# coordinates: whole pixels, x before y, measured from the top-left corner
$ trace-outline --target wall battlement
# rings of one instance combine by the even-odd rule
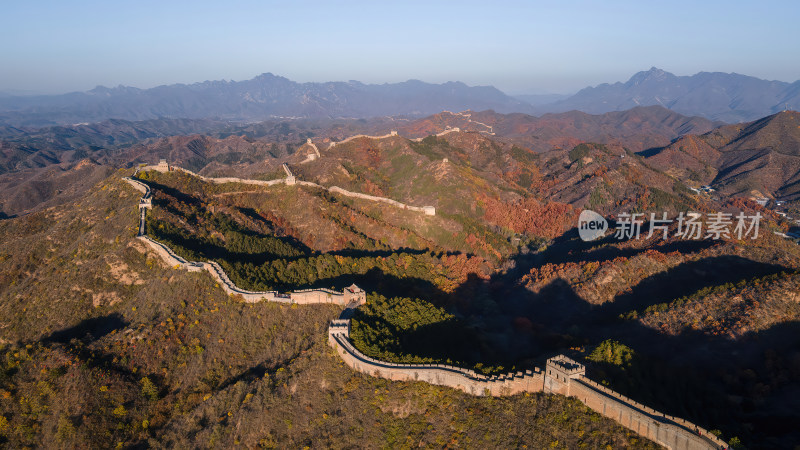
[[[123,179],[145,195],[139,200],[140,214],[139,231],[136,238],[153,250],[168,266],[193,272],[208,271],[227,294],[241,296],[244,301],[250,303],[262,301],[269,301],[283,303],[312,304],[321,303],[331,303],[346,306],[350,305],[354,307],[366,303],[366,294],[364,290],[354,284],[340,292],[328,289],[306,289],[283,294],[276,291],[251,291],[240,288],[233,283],[218,263],[212,261],[204,262],[188,261],[178,255],[170,248],[146,235],[146,211],[150,208],[141,207],[142,203],[146,201],[150,204],[151,192],[149,186],[141,181],[127,177]]]
[[[420,381],[460,390],[473,395],[505,396],[525,392],[556,393],[576,398],[598,413],[615,421],[641,435],[670,449],[691,450],[723,449],[728,447],[726,443],[709,432],[687,421],[658,412],[619,394],[587,378],[584,365],[563,355],[548,359],[545,371],[537,368],[520,372],[489,376],[482,375],[468,369],[440,364],[401,364],[382,361],[366,356],[353,346],[349,339],[350,320],[341,318],[347,315],[344,311],[338,320],[331,321],[329,328],[329,342],[346,364],[355,370],[368,375],[398,381]]]

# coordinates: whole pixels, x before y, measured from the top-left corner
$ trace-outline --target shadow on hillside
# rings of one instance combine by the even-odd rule
[[[439,363],[446,362],[460,366],[470,368],[479,363],[490,366],[506,362],[490,357],[484,357],[485,350],[490,350],[481,339],[481,334],[474,331],[462,321],[456,320],[448,320],[414,327],[412,330],[402,330],[382,317],[365,315],[361,310],[356,310],[353,318],[365,326],[374,330],[385,336],[392,336],[391,341],[382,342],[379,353],[370,355],[383,360],[392,360],[405,363],[432,361]],[[377,347],[370,345],[373,350]],[[394,356],[390,357],[385,352]]]
[[[644,279],[606,305],[592,305],[578,295],[567,280],[555,279],[533,293],[519,280],[522,275],[545,264],[599,262],[621,257],[629,258],[653,250],[664,254],[677,251],[685,255],[701,252],[719,244],[713,241],[656,241],[643,243],[641,247],[615,246],[621,242],[612,236],[593,242],[581,242],[574,228],[555,240],[542,252],[514,255],[509,271],[484,279],[473,273],[451,293],[441,291],[434,283],[418,278],[400,278],[373,268],[365,273],[331,276],[306,285],[282,286],[282,290],[329,287],[340,289],[355,283],[367,291],[385,295],[418,298],[450,311],[457,320],[420,326],[401,332],[382,318],[372,318],[376,327],[388,328],[395,340],[368,343],[399,354],[410,354],[443,362],[449,359],[470,367],[476,364],[527,369],[534,365],[541,367],[545,358],[560,352],[582,355],[570,350],[582,346],[591,347],[607,339],[615,339],[632,348],[639,356],[638,368],[621,369],[607,364],[590,364],[588,376],[597,380],[606,379],[616,390],[665,413],[681,416],[706,428],[721,428],[728,437],[737,435],[754,443],[766,435],[798,440],[792,425],[797,423],[800,400],[787,386],[800,377],[800,324],[792,321],[734,339],[686,329],[674,336],[632,320],[621,320],[618,315],[693,294],[699,290],[780,272],[788,268],[754,261],[740,256],[728,255],[691,260]],[[393,252],[353,250],[333,253],[337,256],[387,256]],[[268,369],[260,365],[244,372],[233,380],[261,377]],[[356,312],[355,320],[366,320]],[[764,410],[771,402],[778,406]]]
[[[595,241],[585,242],[578,238],[577,229],[573,228],[557,238],[542,252],[536,253],[536,265],[547,263],[558,264],[568,262],[599,262],[621,257],[629,258],[651,250],[667,253],[677,251],[685,254],[698,252],[715,246],[719,242],[711,240],[675,240],[665,242],[659,238],[654,237],[649,245],[639,248],[620,248],[613,245],[628,242],[615,238],[611,232],[603,238]],[[642,229],[642,240],[646,235],[647,229]]]
[[[154,191],[158,190],[174,198],[180,202],[183,203],[194,206],[201,206],[202,202],[196,197],[166,185],[161,184],[152,180],[138,180],[150,186],[151,190]],[[153,200],[154,205],[159,204],[163,205],[163,201],[159,201],[156,197]]]
[[[632,256],[648,251],[695,253],[717,244],[705,241],[678,241],[637,249],[608,248],[602,244],[578,242],[567,236],[557,240],[546,250],[538,254],[516,255],[516,268],[487,280],[472,274],[451,294],[440,292],[427,296],[423,293],[407,294],[407,283],[384,292],[404,292],[403,296],[419,297],[455,312],[461,324],[459,333],[442,329],[440,325],[419,327],[402,335],[400,348],[410,353],[441,360],[449,358],[470,366],[479,362],[491,366],[528,368],[559,352],[570,353],[570,348],[594,345],[607,339],[616,339],[632,348],[644,358],[640,369],[607,377],[616,390],[663,412],[683,417],[707,428],[721,428],[729,438],[736,435],[751,442],[770,435],[785,435],[784,443],[797,437],[790,424],[797,423],[797,412],[788,405],[800,405],[799,393],[792,394],[786,368],[775,370],[765,358],[765,352],[787,355],[782,364],[793,368],[795,379],[800,375],[800,325],[796,322],[780,324],[763,331],[750,333],[738,339],[686,330],[675,336],[644,326],[638,321],[620,319],[618,314],[690,295],[702,289],[730,284],[787,270],[784,266],[763,263],[732,255],[716,256],[687,262],[646,278],[607,305],[592,305],[578,295],[565,280],[555,279],[536,292],[532,292],[516,281],[531,268],[553,261],[572,262],[602,260],[619,256]],[[588,375],[600,380],[610,368],[594,363]],[[765,413],[760,406],[770,401],[782,406]],[[771,386],[788,393],[783,396],[769,394]],[[752,426],[752,434],[741,429],[742,419]],[[740,389],[732,394],[731,383]]]
[[[727,437],[738,436],[748,443],[760,442],[762,447],[789,448],[791,443],[800,442],[800,430],[795,425],[800,422],[800,391],[795,383],[800,375],[800,322],[794,321],[774,325],[765,330],[749,332],[735,340],[725,336],[713,336],[686,328],[677,336],[665,335],[657,330],[641,326],[636,322],[620,326],[619,333],[609,335],[637,351],[639,362],[624,370],[605,364],[590,364],[588,375],[596,380],[607,379],[613,389],[663,412],[682,417],[707,427],[722,429]],[[767,440],[777,440],[767,445]]]
[[[665,150],[668,146],[664,146],[662,147],[655,147],[647,149],[642,150],[638,152],[636,152],[636,154],[644,157],[647,158],[654,156],[660,153]],[[673,143],[678,139],[673,139],[672,142]]]
[[[73,339],[92,341],[96,340],[114,331],[125,327],[129,324],[119,313],[114,313],[105,316],[92,318],[83,320],[77,324],[54,332],[47,336],[41,339],[41,343],[68,343]]]
[[[440,303],[446,301],[448,294],[440,290],[431,282],[417,278],[402,278],[385,273],[377,268],[373,268],[362,274],[346,274],[319,280],[306,286],[283,286],[287,289],[307,288],[311,289],[328,288],[340,290],[355,283],[367,292],[374,292],[389,296],[398,296],[434,300],[433,303]]]
[[[273,234],[264,234],[245,228],[237,226],[235,231],[243,235],[258,238],[268,238],[275,239],[289,246],[300,255],[290,256],[266,252],[254,253],[235,252],[213,242],[201,241],[179,233],[170,232],[153,226],[155,222],[148,222],[148,229],[153,237],[166,243],[181,247],[189,252],[177,252],[194,260],[222,260],[235,263],[259,265],[278,260],[282,260],[288,263],[322,255],[324,254],[313,250],[297,239],[291,236],[280,236]],[[356,258],[365,258],[386,257],[397,254],[421,255],[430,250],[407,248],[396,248],[394,249],[372,250],[346,249],[324,253],[329,255]],[[185,194],[178,190],[150,181],[149,184],[153,190],[160,190],[182,202],[199,209],[209,214],[208,210],[203,207],[203,202],[193,196]],[[251,208],[235,208],[250,219],[263,224],[272,230],[281,228]],[[162,208],[172,215],[180,216],[184,214],[165,201],[154,198],[154,204]],[[462,252],[441,252],[446,256],[460,255]],[[210,213],[212,217],[221,213]]]
[[[54,332],[37,341],[43,345],[53,348],[62,348],[76,357],[88,367],[112,370],[130,382],[135,383],[139,381],[139,376],[117,361],[118,355],[102,350],[91,344],[116,331],[126,328],[129,324],[118,312],[104,316],[85,319],[74,325]],[[151,376],[156,381],[160,379],[161,375],[156,374]]]
[[[669,270],[652,275],[633,287],[630,292],[618,295],[610,305],[603,309],[612,315],[635,309],[640,310],[652,305],[669,301],[690,295],[704,288],[713,287],[778,273],[789,269],[779,265],[761,263],[737,256],[720,256],[683,263]]]

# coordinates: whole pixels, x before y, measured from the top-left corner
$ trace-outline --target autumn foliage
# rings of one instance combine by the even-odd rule
[[[529,198],[511,204],[493,199],[484,198],[485,210],[484,219],[490,223],[512,230],[517,233],[521,233],[533,236],[552,238],[559,236],[572,227],[577,221],[578,211],[570,205],[557,202],[542,203],[535,199]]]

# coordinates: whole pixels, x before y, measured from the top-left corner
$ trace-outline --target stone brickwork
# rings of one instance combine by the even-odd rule
[[[151,194],[149,186],[142,182],[131,178],[123,178],[145,196],[140,200],[140,217],[138,239],[156,253],[168,266],[193,272],[208,271],[224,291],[231,295],[239,296],[246,302],[250,303],[264,301],[305,304],[329,303],[353,307],[366,303],[366,293],[360,288],[354,284],[340,292],[327,289],[315,289],[301,290],[283,294],[276,291],[251,291],[240,288],[233,283],[218,263],[212,261],[204,262],[188,261],[176,254],[167,246],[146,235],[146,212],[148,208],[141,207],[141,205],[145,198],[149,199]]]
[[[546,365],[545,372],[546,377],[544,387],[544,392],[557,393],[569,396],[569,389],[572,379],[585,375],[585,367],[581,364],[563,355],[559,355],[548,360]]]
[[[569,380],[569,396],[575,397],[592,409],[604,416],[612,419],[635,432],[669,449],[692,450],[728,448],[726,443],[706,430],[695,425],[683,419],[667,415],[654,410],[619,394],[581,375]]]
[[[381,361],[368,357],[356,349],[349,340],[350,319],[339,319],[331,322],[329,329],[329,343],[350,367],[365,374],[397,381],[420,381],[435,385],[451,387],[473,395],[491,395],[495,396],[510,395],[525,392],[537,392],[542,390],[543,374],[538,369],[495,376],[485,376],[470,370],[442,364],[400,364]]]
[[[585,366],[563,355],[559,355],[548,360],[544,371],[537,368],[526,371],[488,377],[467,369],[440,364],[401,364],[382,361],[366,356],[353,346],[349,338],[351,320],[341,318],[350,315],[344,312],[340,318],[330,323],[328,341],[347,365],[355,370],[368,375],[398,381],[420,381],[453,388],[474,395],[506,396],[524,392],[541,392],[564,395],[576,398],[598,413],[614,420],[633,431],[670,449],[683,450],[727,449],[727,444],[707,431],[679,418],[666,415],[638,403],[592,381],[585,376]]]

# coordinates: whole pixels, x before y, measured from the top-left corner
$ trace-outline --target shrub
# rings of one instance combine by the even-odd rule
[[[568,155],[571,162],[577,161],[589,155],[589,152],[591,148],[588,144],[582,143],[576,146],[570,151]]]

